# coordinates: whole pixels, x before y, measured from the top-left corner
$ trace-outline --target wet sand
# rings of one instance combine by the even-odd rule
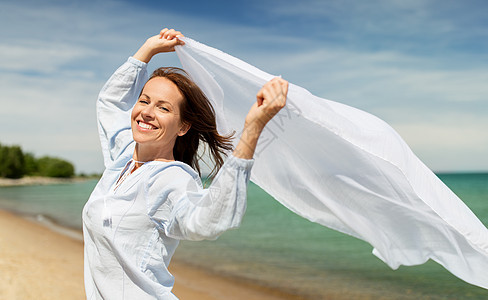
[[[41,177],[33,176],[29,176],[17,179],[0,178],[0,187],[7,186],[13,186],[36,185],[45,185],[54,184],[69,183],[80,182],[91,179],[89,177],[83,178],[85,177],[62,178]]]

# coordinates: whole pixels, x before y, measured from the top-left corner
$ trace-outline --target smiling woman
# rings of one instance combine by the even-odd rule
[[[288,84],[284,79],[274,79],[264,85],[256,95],[257,99],[247,115],[240,140],[231,155],[231,138],[218,134],[215,113],[209,101],[199,87],[177,68],[158,68],[147,81],[146,65],[156,53],[175,51],[174,46],[185,44],[177,38],[182,35],[179,31],[164,29],[159,34],[148,39],[138,52],[116,71],[101,91],[97,104],[100,137],[106,168],[103,175],[83,210],[83,227],[85,243],[85,286],[87,299],[178,299],[171,293],[175,278],[168,271],[169,263],[180,240],[215,239],[226,230],[239,227],[246,208],[246,191],[258,139],[266,123],[285,106]],[[200,177],[197,151],[201,141],[207,145],[216,166],[214,170],[215,178],[208,189],[204,189]]]
[[[167,159],[185,162],[192,167],[200,174],[199,158],[197,152],[200,140],[207,144],[216,165],[210,174],[212,178],[224,162],[222,156],[224,152],[232,149],[231,136],[223,136],[218,133],[217,128],[214,109],[201,89],[187,77],[182,69],[171,67],[156,69],[142,90],[141,95],[132,112],[132,122],[133,136],[136,142],[135,160],[141,160],[140,155],[142,141],[138,141],[136,136],[140,136],[135,129],[140,129],[144,133],[160,133],[159,141],[162,139],[164,128],[171,129],[170,122],[175,127],[173,131],[165,134],[169,145],[166,149],[173,150],[166,154],[160,153],[160,157],[167,157]],[[165,99],[159,99],[160,95],[165,95]],[[156,125],[155,122],[159,122],[161,126]],[[159,152],[163,149],[158,146]],[[154,122],[144,122],[152,120],[153,118]],[[165,121],[169,124],[164,125]]]
[[[156,159],[169,161],[174,160],[173,149],[177,136],[184,136],[191,126],[182,122],[180,118],[180,107],[183,100],[183,96],[176,86],[170,80],[163,77],[158,77],[149,80],[145,86],[139,99],[132,110],[132,130],[134,141],[137,142],[134,154],[134,159],[140,161],[147,161]],[[166,100],[161,100],[157,99],[163,94]]]

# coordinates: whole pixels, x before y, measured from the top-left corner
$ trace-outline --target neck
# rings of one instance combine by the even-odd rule
[[[173,147],[151,147],[137,143],[134,151],[133,158],[134,162],[142,163],[150,161],[174,161],[173,151]]]

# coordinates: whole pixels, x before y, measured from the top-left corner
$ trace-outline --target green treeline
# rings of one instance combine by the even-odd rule
[[[46,156],[39,158],[34,157],[31,153],[23,153],[22,149],[18,146],[5,146],[0,144],[0,177],[11,178],[20,178],[24,176],[34,176],[57,177],[61,177],[65,178],[74,176],[75,172],[73,164],[60,158]]]

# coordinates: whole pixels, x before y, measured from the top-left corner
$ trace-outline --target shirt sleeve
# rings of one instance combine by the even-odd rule
[[[132,136],[130,118],[132,108],[137,100],[142,89],[148,78],[147,69],[147,64],[131,57],[123,65],[119,67],[106,83],[100,92],[97,103],[97,118],[102,151],[104,158],[105,167],[109,167],[132,141]]]
[[[247,195],[247,186],[250,177],[250,173],[254,160],[240,159],[231,155],[227,159],[210,186],[204,189],[199,181],[186,171],[178,166],[166,168],[149,189],[148,199],[156,199],[152,204],[148,215],[166,235],[174,239],[193,240],[215,239],[225,231],[230,229],[239,227],[246,209]]]

